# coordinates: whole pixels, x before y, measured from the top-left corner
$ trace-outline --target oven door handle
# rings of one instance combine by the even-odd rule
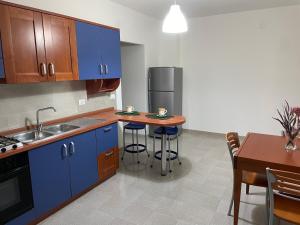
[[[16,168],[7,172],[4,172],[6,173],[0,175],[0,182],[5,180],[10,177],[11,177],[21,171],[27,169],[29,169],[29,166],[28,165],[24,165],[24,166]]]

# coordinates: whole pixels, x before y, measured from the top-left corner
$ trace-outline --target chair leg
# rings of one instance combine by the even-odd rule
[[[246,194],[249,195],[249,193],[250,185],[248,184],[246,184]]]
[[[231,214],[231,212],[233,204],[233,194],[231,199],[229,208],[227,214],[229,217]]]
[[[153,167],[153,163],[155,158],[155,141],[156,137],[154,133],[153,138],[153,152],[152,161],[150,167],[152,168]]]
[[[170,141],[170,137],[168,134],[168,159],[169,163],[168,161],[169,167],[169,172],[171,173],[172,172],[171,167],[171,152]]]
[[[150,157],[150,155],[148,151],[147,142],[147,137],[146,126],[144,130],[145,130],[145,147],[148,158]]]
[[[125,128],[123,125],[123,151],[121,159],[122,160],[124,159],[125,151],[126,153],[125,148],[126,148],[125,143]]]
[[[177,159],[179,163],[180,166],[182,164],[179,157],[179,140],[178,133],[176,134],[177,144]]]
[[[137,146],[136,150],[137,148],[137,163],[139,164],[140,163],[139,158],[139,147],[138,134],[138,130],[136,130],[136,137],[137,143],[136,148]]]
[[[267,223],[265,224],[269,224],[270,217],[269,206],[270,206],[269,203],[269,195],[268,186],[266,189],[266,204],[265,202],[266,206],[266,210],[267,218]]]

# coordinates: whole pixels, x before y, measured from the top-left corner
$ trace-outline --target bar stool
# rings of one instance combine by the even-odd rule
[[[168,156],[167,160],[169,164],[169,172],[172,172],[170,165],[170,161],[177,159],[180,165],[182,164],[179,158],[179,144],[178,133],[178,129],[175,125],[175,127],[165,127],[165,129],[164,129],[161,127],[158,128],[154,130],[153,145],[153,155],[152,162],[150,166],[151,168],[153,167],[153,163],[155,158],[159,160],[161,160],[161,150],[156,152],[155,147],[155,140],[158,134],[159,135],[161,136],[164,133],[162,132],[166,132],[168,143],[168,147],[167,152]],[[176,140],[177,144],[176,147],[177,147],[176,151],[171,150],[170,143],[171,136],[176,136]]]
[[[124,148],[123,153],[121,159],[122,161],[124,158],[125,152],[132,153],[136,153],[137,155],[137,161],[138,165],[140,163],[139,158],[139,153],[146,151],[149,158],[149,156],[150,156],[147,150],[147,143],[146,126],[145,124],[135,123],[127,123],[123,128],[123,144]],[[126,129],[129,130],[131,130],[132,134],[132,143],[128,145],[125,145],[125,133]],[[141,144],[139,143],[138,134],[139,130],[144,130],[145,134],[145,144]],[[136,142],[135,144],[134,131],[136,132]]]

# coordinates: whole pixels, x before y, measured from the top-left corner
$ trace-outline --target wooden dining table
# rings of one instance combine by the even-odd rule
[[[242,175],[243,171],[247,171],[261,173],[265,174],[267,167],[274,169],[285,170],[295,172],[300,172],[300,139],[295,140],[299,150],[291,151],[286,151],[284,147],[287,141],[285,137],[272,135],[253,133],[248,133],[242,144],[239,149],[234,159],[234,225],[238,225],[238,220],[240,201],[241,190],[242,180]]]

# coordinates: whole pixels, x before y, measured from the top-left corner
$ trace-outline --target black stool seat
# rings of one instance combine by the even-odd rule
[[[164,134],[171,135],[176,135],[178,132],[178,128],[176,127],[168,127],[162,128],[164,127],[160,127],[156,129],[155,129],[154,133],[159,135],[163,134],[164,131],[166,133]]]
[[[138,130],[145,129],[146,124],[145,126],[145,124],[133,123],[129,123],[125,125],[124,128],[127,129],[134,130]]]

